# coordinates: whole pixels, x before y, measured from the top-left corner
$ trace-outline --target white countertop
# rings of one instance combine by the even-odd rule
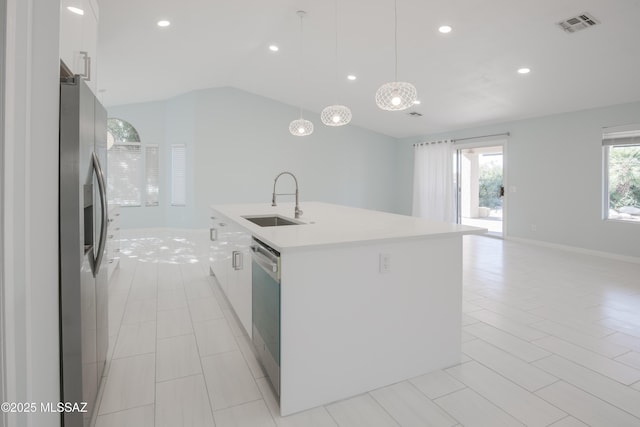
[[[212,208],[247,230],[253,235],[281,252],[293,249],[323,246],[346,245],[368,242],[441,237],[448,235],[479,234],[486,233],[486,229],[450,223],[438,222],[408,216],[317,202],[301,202],[300,209],[304,212],[298,220],[304,224],[273,227],[261,227],[247,220],[242,216],[279,215],[290,219],[294,218],[294,203],[280,203],[274,208],[269,203],[259,204],[245,204],[211,205]]]

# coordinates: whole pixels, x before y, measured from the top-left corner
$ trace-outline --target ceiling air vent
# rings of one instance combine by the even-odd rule
[[[411,111],[413,112],[409,112],[408,115],[415,117],[421,117],[424,115],[415,111]]]
[[[567,19],[558,23],[558,24],[565,32],[572,33],[594,26],[601,23],[591,15],[585,12],[585,13]]]

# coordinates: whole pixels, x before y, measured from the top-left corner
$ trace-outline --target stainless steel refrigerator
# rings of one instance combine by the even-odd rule
[[[107,219],[106,177],[105,173],[107,142],[106,111],[80,76],[61,79],[60,90],[60,107],[59,218],[60,266],[59,271],[61,402],[79,403],[87,402],[86,412],[69,412],[61,414],[64,427],[87,427],[93,413],[106,359],[108,340],[108,319],[107,306],[108,292],[107,265],[103,265],[106,249]]]

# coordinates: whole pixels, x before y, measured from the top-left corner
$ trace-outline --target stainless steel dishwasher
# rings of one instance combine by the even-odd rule
[[[277,395],[280,396],[280,274],[281,268],[280,253],[254,237],[252,243],[252,321],[253,343],[258,358],[269,378]]]

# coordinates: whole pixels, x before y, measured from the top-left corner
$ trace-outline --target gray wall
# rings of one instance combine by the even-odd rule
[[[640,102],[622,105],[549,116],[442,134],[404,139],[400,141],[397,154],[398,188],[411,189],[413,176],[413,143],[442,137],[459,138],[504,132],[511,132],[507,145],[506,176],[508,186],[516,186],[516,192],[507,192],[507,236],[528,239],[640,258],[640,225],[602,220],[603,176],[601,135],[603,127],[640,123]],[[402,213],[410,214],[412,191],[398,192],[397,205]],[[531,230],[534,223],[536,231]]]
[[[208,226],[208,205],[227,203],[270,203],[274,176],[288,169],[299,178],[301,202],[314,200],[379,210],[395,211],[395,192],[397,140],[353,125],[336,128],[324,127],[316,114],[305,113],[305,117],[314,122],[315,132],[309,137],[295,137],[288,132],[288,123],[299,115],[297,108],[232,88],[217,88],[192,92],[166,101],[122,106],[109,108],[109,116],[127,120],[137,128],[143,143],[159,144],[161,148],[161,182],[165,184],[161,190],[159,207],[121,208],[121,219],[123,228],[164,226],[195,228]],[[170,144],[183,143],[187,145],[188,189],[186,207],[170,207],[168,198],[170,161],[169,152]],[[289,192],[294,188],[290,178],[283,177],[279,184],[279,192]]]

